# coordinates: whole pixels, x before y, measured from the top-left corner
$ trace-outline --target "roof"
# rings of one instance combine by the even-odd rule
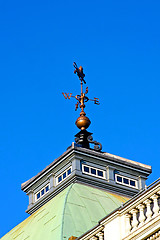
[[[99,157],[107,160],[111,160],[113,162],[117,162],[122,164],[123,165],[128,166],[126,165],[136,167],[136,169],[143,169],[149,173],[149,175],[152,171],[152,169],[150,165],[148,165],[131,160],[115,155],[105,152],[97,152],[91,149],[81,148],[83,147],[76,147],[73,142],[71,146],[71,147],[68,148],[61,156],[56,159],[50,164],[35,176],[25,182],[21,184],[21,189],[23,190],[36,180],[36,181],[44,175],[53,168],[57,166],[60,162],[60,161],[64,161],[64,158],[66,158],[73,154],[79,152],[77,153],[92,155],[92,157]]]
[[[67,240],[69,237],[74,236],[78,237],[88,230],[96,225],[100,219],[104,217],[117,208],[123,203],[127,201],[128,198],[104,191],[96,188],[81,184],[77,183],[73,183],[65,189],[47,203],[25,220],[14,228],[0,240],[14,240],[12,239],[21,240],[40,240],[44,239],[47,240],[51,239],[62,240]]]

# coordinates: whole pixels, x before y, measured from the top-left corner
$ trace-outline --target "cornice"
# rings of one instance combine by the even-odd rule
[[[132,160],[127,159],[111,154],[103,152],[96,152],[95,150],[78,147],[75,146],[73,142],[71,146],[60,156],[56,159],[50,164],[35,176],[30,179],[27,181],[21,184],[21,188],[25,193],[29,187],[38,181],[50,171],[56,167],[61,163],[71,156],[72,154],[75,155],[75,154],[88,157],[94,159],[104,162],[104,163],[124,167],[124,166],[129,169],[133,169],[148,176],[152,171],[150,166],[132,161]]]

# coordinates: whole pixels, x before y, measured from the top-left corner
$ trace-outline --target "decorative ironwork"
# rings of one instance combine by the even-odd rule
[[[86,82],[84,79],[85,75],[83,71],[83,67],[81,66],[80,65],[79,69],[77,65],[74,61],[73,65],[75,69],[74,72],[78,77],[80,81],[81,87],[81,94],[79,95],[73,96],[72,93],[66,93],[62,92],[63,95],[65,99],[71,99],[71,97],[75,98],[77,101],[77,103],[75,105],[75,110],[78,110],[76,109],[81,108],[80,117],[78,117],[75,123],[78,128],[82,130],[77,134],[75,135],[76,139],[75,138],[76,143],[80,144],[82,147],[89,148],[89,143],[93,143],[95,145],[94,148],[96,151],[100,151],[102,149],[102,145],[99,143],[95,141],[93,141],[92,133],[87,132],[86,130],[89,126],[91,123],[90,119],[87,117],[85,111],[84,113],[85,103],[89,101],[89,100],[94,102],[94,104],[99,105],[99,98],[90,99],[86,96],[88,93],[88,88],[87,86],[84,93],[83,90],[83,84],[86,84]]]
[[[89,143],[93,143],[95,145],[94,148],[97,152],[98,151],[102,150],[102,144],[96,141],[94,141],[92,136],[90,134],[87,138],[87,139]]]

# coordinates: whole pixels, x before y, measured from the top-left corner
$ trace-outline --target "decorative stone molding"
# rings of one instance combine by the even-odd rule
[[[159,240],[160,238],[160,231],[158,231],[158,232],[154,234],[145,240]]]
[[[155,195],[151,196],[151,200],[152,199],[154,204],[153,211],[154,212],[153,217],[157,216],[159,212],[158,199],[158,195],[157,194],[153,194]]]
[[[139,213],[140,213],[139,215],[139,219],[138,219],[140,223],[140,227],[141,226],[143,225],[146,218],[145,219],[144,211],[145,205],[141,204],[136,207],[139,209]]]
[[[133,209],[129,212],[133,215],[132,226],[132,231],[135,231],[137,228],[139,221],[138,223],[137,216],[138,210],[137,209]]]
[[[99,232],[99,233],[95,235],[100,238],[98,239],[100,240],[104,240],[104,233],[103,232]]]
[[[156,217],[159,216],[160,210],[160,208],[158,200],[160,193],[160,191],[157,191],[157,193],[155,193],[144,200],[138,204],[126,214],[125,215],[125,226],[126,236],[135,231],[141,227],[146,223],[147,223]],[[151,239],[153,238],[148,238]]]
[[[125,223],[126,229],[125,229],[127,234],[129,234],[131,230],[132,227],[130,223],[131,214],[127,213],[126,215],[125,213]]]
[[[146,218],[147,216],[146,221],[146,222],[150,221],[151,218],[153,213],[152,214],[151,207],[151,203],[152,201],[148,199],[143,202],[146,206],[147,209],[146,214]]]
[[[91,240],[98,240],[98,237],[94,236],[89,239]]]

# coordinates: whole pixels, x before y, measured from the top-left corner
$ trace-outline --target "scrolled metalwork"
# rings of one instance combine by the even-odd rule
[[[103,150],[102,149],[102,144],[96,141],[94,141],[92,136],[91,135],[87,137],[88,142],[94,144],[94,150],[99,151]]]

